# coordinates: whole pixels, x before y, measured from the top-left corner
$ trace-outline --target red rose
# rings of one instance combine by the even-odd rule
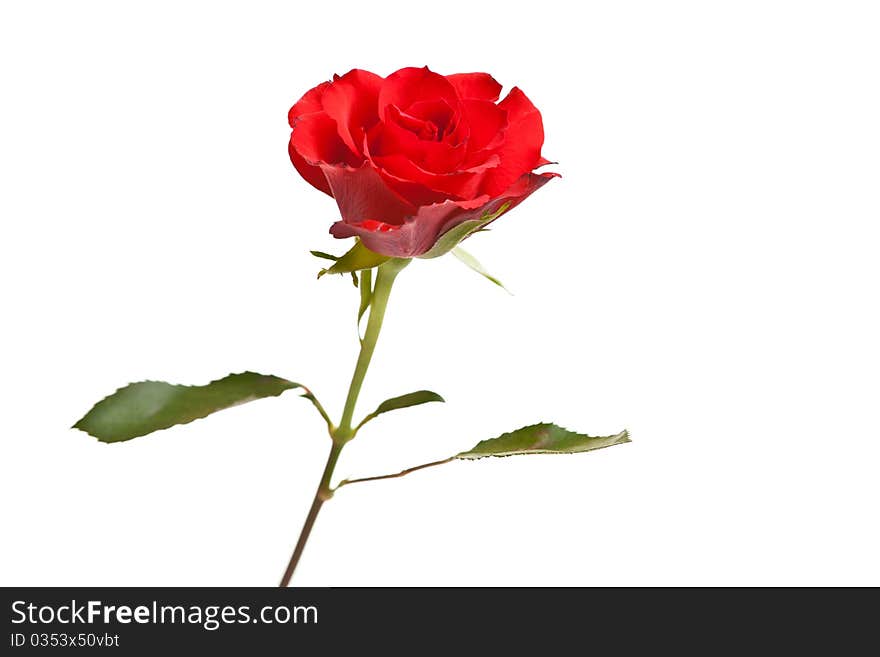
[[[404,68],[384,78],[358,68],[310,90],[290,109],[289,120],[292,130],[288,153],[296,169],[312,185],[337,199],[342,218],[330,230],[337,239],[358,236],[368,249],[391,257],[413,257],[427,253],[444,233],[466,221],[483,218],[516,205],[558,173],[533,173],[534,169],[548,163],[541,155],[543,132],[541,114],[518,87],[497,103],[502,86],[486,73],[470,73],[442,76],[424,68]]]

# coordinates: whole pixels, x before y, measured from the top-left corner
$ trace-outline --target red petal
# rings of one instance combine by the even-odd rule
[[[494,102],[498,100],[502,87],[492,76],[486,73],[463,73],[445,76],[456,90],[460,98],[465,99],[484,100]]]
[[[296,118],[302,115],[321,111],[323,107],[321,101],[322,96],[325,90],[330,86],[330,82],[322,82],[302,96],[291,108],[288,115],[289,124],[292,128]]]
[[[322,171],[318,167],[308,164],[303,157],[296,152],[293,143],[293,136],[291,135],[288,148],[290,158],[295,168],[305,180],[321,191],[331,195],[331,191]],[[323,82],[303,95],[290,109],[288,115],[289,125],[293,127],[298,117],[302,115],[322,111],[321,98],[324,92],[331,83]]]
[[[515,87],[497,106],[506,110],[508,115],[508,123],[503,142],[496,151],[501,159],[500,165],[487,173],[482,191],[492,196],[502,192],[521,176],[537,167],[541,161],[541,148],[544,140],[542,119],[540,113],[522,91]]]
[[[321,101],[325,112],[336,121],[341,138],[352,152],[360,154],[365,131],[378,122],[377,101],[382,78],[372,73],[358,69],[354,69],[334,81],[324,91]]]
[[[499,145],[504,134],[503,130],[508,122],[508,116],[505,110],[492,102],[479,100],[467,100],[462,102],[462,110],[464,119],[469,126],[470,133],[468,143],[468,151],[472,152]]]
[[[304,179],[319,190],[331,196],[332,192],[325,176],[320,167],[308,164],[302,156],[297,153],[293,145],[293,136],[291,136],[288,147],[289,156],[295,168]]]
[[[410,105],[406,113],[411,116],[434,125],[437,129],[433,138],[441,139],[446,135],[450,128],[454,127],[457,117],[457,112],[444,100],[428,100],[424,101],[417,101]]]
[[[403,68],[388,76],[384,81],[380,90],[378,100],[379,115],[384,121],[385,117],[384,111],[387,106],[393,105],[402,110],[407,110],[412,103],[419,101],[443,99],[454,109],[458,103],[458,97],[455,89],[445,77],[435,73],[425,68]]]
[[[356,165],[360,164],[360,158],[349,150],[338,134],[336,122],[331,118],[322,112],[317,112],[300,116],[294,122],[291,138],[291,146],[308,164],[317,165],[323,163]]]
[[[382,159],[374,154],[371,149],[371,140],[369,135],[364,145],[365,156],[368,161],[373,162],[382,180],[397,194],[408,201],[415,207],[427,205],[446,200],[449,196],[430,189],[421,183],[402,179],[385,170],[377,160]],[[374,130],[381,130],[383,126],[379,125]]]
[[[456,170],[463,159],[466,152],[464,143],[458,146],[442,141],[432,141],[420,139],[412,130],[412,117],[407,117],[395,106],[389,106],[386,111],[388,119],[383,123],[376,126],[369,136],[370,140],[369,149],[375,155],[396,155],[403,154],[426,170],[438,173],[445,173]]]
[[[372,159],[391,179],[390,183],[400,190],[401,194],[418,205],[427,205],[451,198],[470,199],[477,195],[482,173],[485,169],[497,164],[497,158],[471,170],[439,174],[424,170],[403,155],[395,154],[387,156],[377,156]],[[421,195],[417,195],[419,190],[410,189],[412,183],[416,183],[425,190]]]
[[[407,217],[400,227],[389,229],[383,227],[384,222],[375,217],[373,221],[339,221],[331,227],[331,234],[339,238],[358,236],[366,247],[378,253],[394,257],[416,257],[428,251],[445,232],[465,221],[478,218],[485,214],[496,212],[504,203],[510,203],[509,209],[515,207],[532,193],[558,174],[553,173],[537,174],[528,173],[517,180],[505,192],[494,199],[484,196],[472,201],[449,201],[419,208],[415,215]]]
[[[353,224],[372,219],[391,224],[403,223],[404,218],[414,213],[417,208],[397,194],[387,185],[370,162],[366,162],[360,167],[322,165],[323,171],[339,207],[343,222]]]

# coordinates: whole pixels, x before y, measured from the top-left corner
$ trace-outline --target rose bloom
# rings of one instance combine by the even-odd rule
[[[306,93],[289,111],[290,135],[289,154],[295,168],[312,185],[336,199],[342,218],[329,231],[337,238],[359,237],[367,248],[382,255],[407,258],[426,254],[443,234],[463,222],[484,217],[514,207],[558,173],[533,173],[534,169],[549,163],[541,154],[543,133],[542,116],[523,92],[515,87],[498,103],[502,86],[487,73],[466,73],[444,76],[424,68],[403,68],[384,78],[358,68],[321,84]]]

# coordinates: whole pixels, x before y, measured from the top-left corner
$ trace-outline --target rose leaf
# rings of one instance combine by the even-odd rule
[[[129,384],[99,402],[73,426],[107,443],[123,441],[205,417],[217,411],[254,400],[278,395],[291,388],[304,388],[304,396],[311,401],[327,421],[326,414],[314,395],[304,386],[275,376],[245,372],[230,375],[202,386],[177,385],[158,381],[145,381]]]

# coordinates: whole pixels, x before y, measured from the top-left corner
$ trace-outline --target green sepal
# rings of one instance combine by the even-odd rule
[[[452,254],[462,262],[474,271],[487,279],[491,282],[510,293],[500,280],[490,274],[475,257],[458,245],[452,250]]]
[[[316,250],[310,250],[310,254],[318,258],[323,259],[330,260],[336,262],[340,257],[328,253]]]
[[[462,241],[472,234],[482,229],[487,225],[496,219],[510,207],[510,203],[506,202],[495,213],[487,213],[478,219],[474,219],[465,221],[449,230],[440,237],[431,249],[417,257],[425,259],[435,258],[444,255],[453,249]]]
[[[353,273],[359,271],[376,267],[389,260],[388,256],[381,255],[366,248],[360,240],[357,240],[352,248],[347,252],[338,258],[333,265],[326,269],[321,270],[318,275],[319,278],[326,274],[334,274]]]
[[[339,257],[325,252],[315,250],[311,250],[310,253],[314,256],[319,258],[324,259],[330,260],[335,262],[339,260]],[[354,287],[358,287],[358,280],[356,272],[352,272],[352,279]],[[319,272],[318,278],[322,275],[325,270]]]

